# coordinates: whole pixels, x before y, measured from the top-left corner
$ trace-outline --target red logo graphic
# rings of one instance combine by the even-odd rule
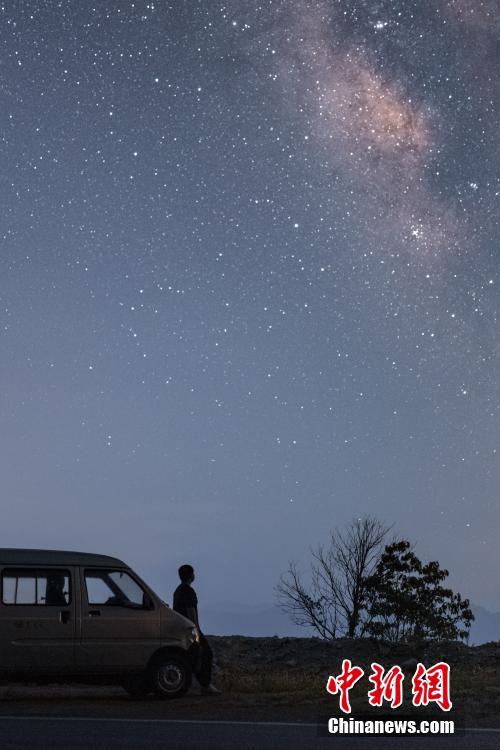
[[[343,661],[341,674],[336,677],[330,676],[327,683],[326,689],[328,693],[333,694],[340,692],[340,708],[345,713],[351,713],[351,706],[349,700],[349,692],[352,688],[364,675],[364,670],[357,666],[351,667],[351,660],[345,659]]]
[[[400,706],[403,701],[403,693],[402,686],[404,678],[404,674],[399,666],[394,666],[384,674],[385,670],[379,663],[371,663],[372,673],[368,679],[375,687],[368,692],[369,704],[372,706],[382,706],[383,701],[387,701],[391,703],[391,708],[394,709]]]
[[[450,668],[448,664],[440,661],[427,669],[419,662],[412,679],[412,702],[415,707],[427,706],[434,701],[443,711],[448,711],[453,707],[450,698]],[[368,692],[369,705],[376,707],[381,707],[384,701],[390,703],[390,708],[395,709],[401,706],[403,702],[403,682],[405,678],[401,668],[395,665],[386,671],[380,664],[373,662],[371,666],[371,673],[368,680],[375,686]],[[364,671],[361,667],[352,665],[350,659],[344,659],[342,663],[342,671],[337,677],[329,676],[326,688],[327,692],[332,695],[340,694],[340,708],[344,713],[351,714],[351,707],[349,699],[349,692],[353,687],[364,675]]]
[[[420,662],[412,679],[413,693],[413,706],[427,706],[430,702],[434,702],[444,711],[448,711],[452,708],[452,703],[450,699],[450,666],[444,662],[440,662],[427,669]]]

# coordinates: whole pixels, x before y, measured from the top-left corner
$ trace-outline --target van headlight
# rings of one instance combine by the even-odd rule
[[[193,627],[191,632],[194,640],[195,642],[199,643],[200,639],[200,637],[198,629],[195,627]]]

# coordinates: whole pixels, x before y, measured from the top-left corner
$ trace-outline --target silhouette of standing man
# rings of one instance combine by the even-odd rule
[[[199,669],[195,675],[201,687],[201,693],[209,695],[218,695],[222,693],[211,682],[212,663],[213,657],[212,651],[207,639],[202,633],[199,624],[197,607],[198,603],[197,595],[191,585],[195,578],[193,566],[186,564],[179,567],[178,572],[181,582],[174,592],[173,599],[173,609],[193,622],[196,626],[199,632],[201,651],[201,664]]]

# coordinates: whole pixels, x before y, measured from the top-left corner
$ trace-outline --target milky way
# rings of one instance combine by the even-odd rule
[[[415,541],[423,557],[437,558],[452,571],[453,584],[480,604],[500,608],[496,579],[483,572],[500,564],[497,536],[499,509],[499,264],[500,168],[498,108],[500,104],[500,13],[494,0],[254,3],[49,2],[1,3],[0,293],[2,316],[2,480],[4,544],[70,547],[110,552],[136,563],[166,594],[179,560],[189,559],[206,570],[206,594],[223,601],[219,578],[243,600],[270,601],[274,583],[292,557],[305,564],[309,546],[325,540],[328,528],[369,511]]]

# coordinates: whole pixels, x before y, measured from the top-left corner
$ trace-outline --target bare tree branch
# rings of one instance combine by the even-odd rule
[[[312,553],[310,581],[310,587],[306,588],[300,578],[295,563],[290,563],[287,573],[281,578],[276,590],[279,605],[291,618],[294,623],[300,626],[311,627],[324,639],[342,636],[354,637],[364,635],[369,619],[366,603],[366,579],[373,574],[381,554],[384,540],[390,529],[374,517],[367,516],[353,521],[345,532],[332,531],[328,548],[320,546]]]

